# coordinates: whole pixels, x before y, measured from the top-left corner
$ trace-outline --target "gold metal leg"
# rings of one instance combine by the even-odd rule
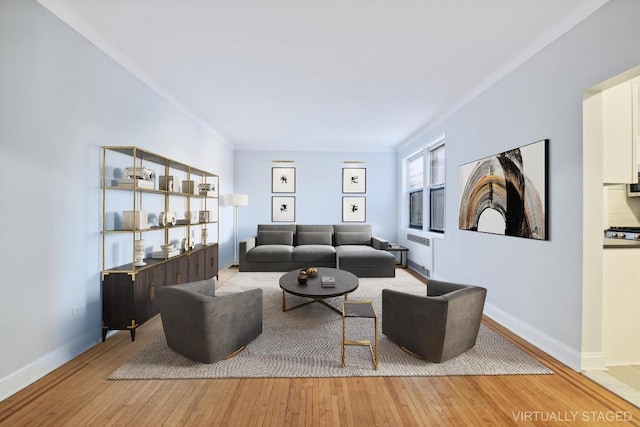
[[[377,315],[374,319],[375,335],[375,359],[374,357],[375,365],[375,369],[378,370],[378,360],[379,355],[378,350],[378,319]]]
[[[224,360],[232,358],[236,356],[245,349],[245,346],[241,346],[241,347],[225,357]]]
[[[302,307],[315,302],[319,303],[336,312],[342,316],[342,312],[331,305],[327,303],[321,298],[314,298],[309,301],[293,306],[287,308],[286,305],[285,291],[283,289],[282,300],[282,311],[285,312],[298,308]]]
[[[342,324],[342,331],[341,350],[341,354],[342,368],[346,367],[345,366],[345,320],[344,313],[343,311]]]
[[[352,340],[346,339],[345,324],[345,303],[343,300],[342,323],[342,330],[341,351],[342,367],[344,368],[346,363],[345,360],[345,346],[349,345],[364,346],[368,346],[371,354],[373,364],[375,369],[378,370],[379,364],[379,355],[378,346],[379,342],[378,333],[378,317],[375,313],[375,307],[374,310],[374,339],[375,349],[374,349],[370,340]],[[371,301],[351,301],[351,303],[369,304],[373,307]]]
[[[400,346],[401,349],[408,354],[413,357],[417,359],[424,360],[422,357],[413,352],[402,346]]]

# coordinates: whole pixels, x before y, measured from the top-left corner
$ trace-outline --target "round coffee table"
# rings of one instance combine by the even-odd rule
[[[307,305],[312,303],[317,302],[333,310],[342,315],[342,311],[337,309],[324,301],[324,299],[342,296],[347,300],[347,295],[357,289],[359,285],[358,277],[348,271],[325,267],[318,267],[318,272],[316,276],[308,279],[307,284],[299,284],[297,279],[300,270],[294,270],[283,275],[279,280],[279,284],[283,291],[282,298],[282,311],[284,312]],[[290,307],[286,308],[286,302],[285,293],[308,298],[312,300]],[[335,287],[322,287],[322,276],[332,276],[335,280]]]

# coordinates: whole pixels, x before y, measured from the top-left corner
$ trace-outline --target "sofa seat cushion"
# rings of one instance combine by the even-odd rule
[[[374,249],[373,247],[364,245],[345,245],[336,247],[339,266],[370,266],[395,265],[395,256],[388,252],[381,250]]]
[[[293,250],[293,262],[309,262],[311,266],[315,263],[320,264],[335,263],[336,250],[333,246],[325,245],[312,245],[309,244],[303,245],[296,246]]]
[[[285,245],[261,245],[253,248],[246,253],[246,258],[248,262],[291,262],[292,260],[293,246]]]

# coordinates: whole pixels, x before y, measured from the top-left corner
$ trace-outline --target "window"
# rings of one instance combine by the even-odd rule
[[[409,228],[423,229],[423,193],[424,171],[424,158],[422,154],[420,154],[411,158],[407,161],[408,169],[409,210]]]
[[[407,174],[407,190],[409,197],[408,203],[409,211],[409,227],[422,230],[427,223],[429,231],[443,233],[445,229],[445,152],[444,137],[439,139],[406,160]],[[424,193],[428,194],[428,200],[424,200]]]
[[[430,214],[429,231],[444,232],[445,198],[445,147],[443,143],[429,151],[430,159],[430,181],[429,185],[430,201]]]

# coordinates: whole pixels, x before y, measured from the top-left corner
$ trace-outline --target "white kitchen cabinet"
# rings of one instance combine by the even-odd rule
[[[638,340],[638,331],[640,327],[640,310],[638,310],[638,301],[640,301],[640,278],[637,274],[637,267],[640,263],[640,248],[624,248],[603,249],[603,281],[602,304],[603,327],[602,332],[602,346],[606,366],[633,365],[640,365],[640,340]]]
[[[637,183],[638,179],[637,151],[638,119],[638,89],[636,83],[626,82],[601,92],[602,112],[603,175],[603,183],[610,184]]]

